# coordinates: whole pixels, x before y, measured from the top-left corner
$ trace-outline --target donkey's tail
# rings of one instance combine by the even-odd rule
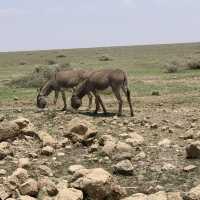
[[[126,73],[124,73],[124,81],[122,87],[122,89],[127,97],[130,98],[130,91],[128,87],[128,81]]]

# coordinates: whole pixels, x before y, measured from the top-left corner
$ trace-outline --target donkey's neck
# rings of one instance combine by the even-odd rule
[[[77,89],[76,94],[81,100],[85,95],[89,93],[89,89],[87,83],[88,82],[84,82],[84,83],[81,84],[83,85],[79,85],[81,86]]]
[[[52,92],[53,88],[52,81],[51,80],[47,82],[46,82],[44,86],[42,88],[40,92],[41,95],[46,96],[47,96]]]

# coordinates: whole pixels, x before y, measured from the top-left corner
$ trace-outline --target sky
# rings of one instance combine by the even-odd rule
[[[107,46],[118,46],[148,44],[173,43],[194,42],[200,41],[200,0],[0,0],[0,51],[12,51],[31,50],[54,49],[81,48]]]

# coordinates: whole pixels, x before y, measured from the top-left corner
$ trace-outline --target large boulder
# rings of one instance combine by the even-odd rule
[[[117,183],[110,173],[101,168],[96,168],[94,169],[86,169],[80,170],[76,173],[74,175],[73,180],[74,180],[71,184],[72,187],[82,190],[88,197],[89,198],[93,200],[102,200],[106,199],[113,200],[119,200],[125,193],[124,189],[121,188]]]
[[[77,118],[73,118],[69,123],[67,127],[67,131],[65,132],[65,136],[69,138],[73,143],[75,143],[79,142],[84,144],[85,145],[90,145],[93,141],[94,140],[96,135],[97,135],[97,129],[89,122],[85,120]]]

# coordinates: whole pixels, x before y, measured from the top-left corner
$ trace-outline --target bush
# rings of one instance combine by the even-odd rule
[[[67,57],[65,55],[61,54],[56,56],[58,58],[62,58]]]
[[[56,61],[52,60],[47,60],[47,64],[49,65],[53,65],[56,64]]]
[[[100,58],[99,56],[99,61],[108,61],[113,60],[107,56],[101,56]]]
[[[17,79],[12,80],[12,81],[8,84],[16,87],[29,88],[33,88],[33,87],[37,88],[41,87],[44,83],[45,82],[53,76],[56,71],[58,71],[70,69],[70,64],[62,64],[64,65],[60,65],[42,66],[36,66],[33,72],[26,75]]]
[[[174,62],[169,63],[165,65],[166,71],[168,73],[177,73],[179,71],[180,65],[180,64],[174,61]]]
[[[200,60],[191,60],[193,61],[189,61],[187,64],[187,68],[189,69],[196,70],[200,69]]]

